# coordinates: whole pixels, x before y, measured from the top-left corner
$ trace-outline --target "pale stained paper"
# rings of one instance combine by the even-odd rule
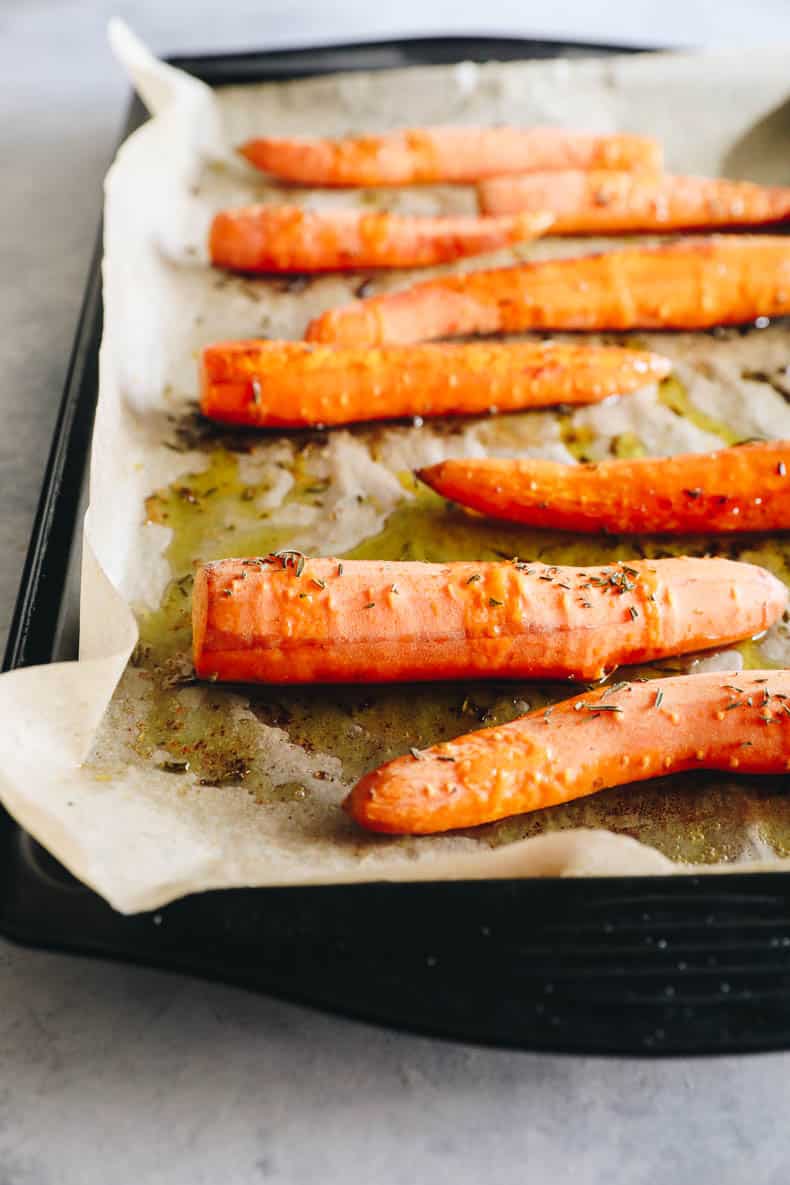
[[[211,92],[200,83],[154,61],[119,23],[110,30],[113,47],[154,116],[123,145],[107,177],[104,258],[105,314],[98,409],[91,462],[91,500],[85,523],[80,662],[12,672],[0,679],[0,797],[9,811],[79,877],[124,912],[151,908],[191,891],[230,886],[484,877],[668,872],[682,867],[624,834],[588,829],[565,830],[493,847],[472,835],[394,840],[362,835],[337,807],[349,786],[333,754],[308,753],[281,728],[260,722],[240,695],[227,693],[226,712],[250,723],[274,784],[298,782],[307,789],[305,800],[261,805],[242,785],[200,786],[189,774],[177,778],[136,754],[123,731],[135,718],[140,674],[125,668],[137,637],[134,613],[156,608],[171,574],[164,552],[171,536],[166,526],[145,522],[144,499],[155,490],[207,464],[205,452],[172,452],[172,422],[196,396],[195,352],[210,339],[247,336],[299,338],[312,315],[351,298],[360,278],[321,278],[304,289],[231,280],[221,285],[206,265],[205,234],[212,211],[226,205],[277,198],[277,191],[234,156],[232,146],[255,134],[338,134],[410,124],[453,122],[555,123],[604,131],[631,130],[661,137],[672,171],[748,176],[764,182],[790,183],[785,50],[432,68],[342,76]],[[454,454],[521,453],[572,460],[555,416],[535,414],[437,429],[396,426],[379,430],[374,457],[363,435],[337,430],[319,458],[328,491],[324,509],[287,503],[289,439],[263,442],[239,462],[252,480],[279,472],[266,494],[273,524],[292,531],[295,547],[342,554],[377,532],[406,497],[398,472]],[[614,436],[636,432],[650,453],[702,450],[722,444],[705,420],[728,423],[736,437],[790,435],[790,404],[768,383],[743,381],[744,365],[778,372],[788,363],[788,329],[774,326],[756,338],[644,337],[648,344],[669,354],[701,417],[683,419],[657,400],[655,388],[574,413],[573,425],[588,435],[590,456],[606,456]],[[404,211],[430,213],[474,209],[471,189],[437,186],[367,195],[290,191],[286,198],[317,206],[362,201]],[[465,267],[592,249],[598,243],[550,242],[499,253]],[[745,827],[736,862],[722,867],[764,867],[772,852],[754,828]],[[790,665],[785,630],[774,630],[763,646],[776,665]],[[409,281],[402,275],[375,280],[374,292]],[[187,709],[205,692],[192,687],[183,695]],[[728,670],[733,655],[703,660]]]

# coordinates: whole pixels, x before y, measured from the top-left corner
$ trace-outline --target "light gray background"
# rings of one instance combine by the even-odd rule
[[[484,1051],[392,1034],[188,979],[21,950],[0,942],[0,1185],[240,1185],[261,1181],[290,1185],[393,1185],[451,1181],[456,1185],[785,1185],[790,1177],[790,1055],[660,1063],[557,1058]],[[101,182],[122,118],[127,88],[106,51],[103,28],[109,15],[120,13],[158,50],[174,52],[276,46],[421,32],[498,32],[672,45],[788,43],[788,86],[790,90],[790,0],[620,0],[594,4],[585,0],[401,1],[397,4],[221,0],[0,0],[0,416],[0,642],[4,643],[49,444],[100,207]]]

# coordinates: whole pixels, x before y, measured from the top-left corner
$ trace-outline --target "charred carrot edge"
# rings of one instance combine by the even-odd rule
[[[257,138],[240,145],[238,151],[255,167],[285,180],[305,185],[335,187],[388,185],[393,186],[440,182],[467,183],[489,176],[540,169],[661,169],[662,153],[659,143],[646,137],[627,134],[602,135],[550,127],[525,128],[507,127],[435,126],[333,140],[318,138]]]
[[[572,801],[611,787],[690,769],[713,769],[739,773],[776,774],[790,771],[790,671],[774,670],[693,675],[645,682],[623,682],[527,714],[509,724],[461,736],[455,740],[393,760],[361,779],[343,805],[356,821],[369,830],[390,833],[424,834],[471,826]]]
[[[512,343],[431,344],[370,350],[314,345],[301,342],[249,341],[217,343],[202,350],[199,406],[206,417],[226,423],[265,427],[303,427],[412,416],[465,415],[552,405],[596,402],[614,394],[625,394],[667,375],[672,363],[657,354],[620,348],[553,343]]]
[[[555,215],[551,234],[560,235],[654,232],[768,225],[786,222],[790,216],[790,187],[763,187],[754,183],[702,177],[575,170],[500,177],[482,181],[477,188],[482,213],[497,216],[547,209]]]
[[[600,678],[614,667],[724,644],[763,631],[782,613],[787,597],[785,586],[763,568],[723,559],[672,558],[579,569],[518,562],[436,564],[308,559],[293,551],[260,559],[226,560],[202,566],[196,575],[193,599],[193,658],[198,677],[230,681],[280,683],[365,682],[492,677]]]
[[[607,253],[534,262],[508,268],[437,277],[402,290],[359,301],[325,313],[308,325],[307,340],[357,346],[404,343],[460,335],[545,329],[558,330],[701,329],[790,313],[790,240],[784,237],[732,235],[696,238],[655,246],[636,245]]]
[[[579,532],[682,534],[790,530],[790,441],[748,443],[711,453],[613,460],[577,466],[540,459],[471,458],[444,461],[419,471],[419,478],[443,496],[490,517],[542,527]]]
[[[437,217],[401,216],[385,212],[350,209],[316,211],[293,206],[257,206],[219,212],[212,221],[209,238],[210,257],[215,266],[251,273],[309,273],[367,268],[404,268],[430,266],[500,249],[539,236],[552,224],[552,216],[539,211],[499,217]]]

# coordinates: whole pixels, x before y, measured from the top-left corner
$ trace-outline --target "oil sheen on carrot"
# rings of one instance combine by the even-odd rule
[[[307,558],[298,553],[287,552],[266,558],[225,560],[198,568],[193,593],[193,660],[198,676],[225,681],[280,683],[383,682],[505,677],[597,679],[620,665],[717,646],[762,632],[783,613],[787,588],[764,568],[723,559],[681,557],[586,568],[569,568],[522,562],[428,564]]]
[[[638,682],[621,682],[527,714],[505,725],[483,730],[393,760],[363,777],[348,796],[345,809],[365,828],[378,832],[424,834],[474,826],[506,817],[562,804],[616,786],[693,769],[723,770],[730,773],[787,774],[790,769],[790,671],[754,670],[730,675],[720,672]]]

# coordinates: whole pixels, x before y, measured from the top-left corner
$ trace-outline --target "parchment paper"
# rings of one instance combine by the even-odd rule
[[[0,679],[0,796],[9,812],[72,871],[124,912],[151,908],[187,892],[217,887],[375,880],[666,872],[687,869],[626,835],[590,829],[564,830],[496,846],[472,834],[402,841],[361,835],[337,808],[348,785],[333,753],[312,753],[289,738],[288,727],[261,721],[241,695],[224,691],[223,712],[252,731],[273,787],[299,782],[304,797],[259,802],[244,784],[203,785],[189,773],[174,777],[155,753],[142,756],[130,738],[146,691],[140,669],[126,666],[137,640],[137,621],[156,609],[171,578],[168,525],[146,519],[145,498],[206,467],[207,451],[177,431],[189,418],[196,391],[195,354],[203,343],[228,336],[300,337],[310,316],[353,295],[362,277],[322,278],[307,286],[220,278],[205,265],[205,232],[211,213],[224,205],[283,196],[234,157],[231,146],[255,134],[333,134],[431,122],[549,122],[595,129],[640,131],[664,139],[670,169],[790,183],[785,50],[432,68],[354,75],[212,91],[152,58],[121,24],[113,24],[110,42],[154,117],[124,144],[107,177],[104,258],[105,315],[84,544],[79,662],[11,672]],[[446,426],[383,427],[375,435],[337,431],[312,452],[325,495],[319,507],[289,500],[294,444],[283,438],[248,445],[235,463],[253,485],[266,479],[261,513],[305,550],[342,553],[376,535],[408,497],[399,472],[453,454],[530,453],[570,460],[567,426],[587,441],[589,456],[607,456],[615,439],[636,433],[650,453],[715,448],[722,438],[710,425],[725,422],[735,437],[790,435],[790,407],[777,384],[743,379],[744,365],[777,375],[788,363],[788,328],[778,326],[754,339],[672,336],[642,339],[671,356],[699,414],[685,419],[659,400],[655,389],[574,414],[570,421],[543,414]],[[430,187],[355,195],[289,190],[287,199],[319,205],[356,201],[420,213],[473,209],[469,188]],[[731,863],[710,868],[778,866],[757,828],[746,826]],[[595,242],[551,241],[475,261],[472,267],[600,246]],[[784,625],[762,644],[771,662],[790,665]],[[182,691],[184,712],[196,709],[204,690],[189,686]],[[372,291],[409,282],[403,274],[369,281]],[[740,657],[731,654],[702,660],[725,669]]]

